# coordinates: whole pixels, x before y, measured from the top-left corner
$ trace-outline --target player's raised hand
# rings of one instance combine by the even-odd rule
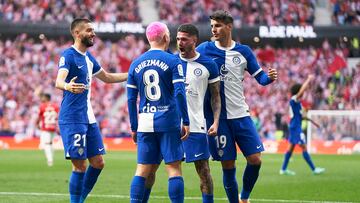
[[[218,128],[218,124],[217,123],[213,123],[208,130],[208,135],[211,136],[216,136],[217,134]]]
[[[85,88],[86,88],[85,84],[81,83],[77,83],[74,81],[78,78],[77,77],[76,75],[75,77],[73,77],[69,83],[65,84],[64,89],[71,92],[75,94],[78,94],[84,92]]]
[[[270,79],[274,81],[277,80],[277,73],[276,69],[270,68],[269,69],[269,73],[268,74]]]
[[[137,144],[137,132],[132,132],[130,133],[134,143]]]
[[[312,74],[311,74],[307,76],[309,77],[308,78],[310,81],[314,79],[316,77]]]
[[[190,129],[189,126],[182,126],[181,136],[182,134],[181,140],[186,140],[188,137],[190,133]]]

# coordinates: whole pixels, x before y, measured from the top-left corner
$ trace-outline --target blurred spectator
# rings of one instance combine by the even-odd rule
[[[208,16],[214,11],[220,9],[226,10],[230,12],[234,19],[234,26],[239,27],[242,25],[254,26],[255,25],[282,25],[286,24],[305,25],[313,25],[315,18],[314,12],[315,6],[315,0],[260,0],[256,1],[244,0],[224,0],[220,1],[208,0],[176,0],[172,1],[166,0],[157,0],[157,5],[159,12],[160,19],[161,19],[170,24],[179,23],[184,23],[205,22],[209,21]]]
[[[332,20],[334,24],[345,25],[343,24],[356,25],[360,25],[360,1],[358,0],[332,0],[331,3],[332,3],[333,11]]]
[[[139,14],[138,2],[135,0],[127,1],[129,0],[41,0],[37,1],[29,0],[16,0],[8,1],[0,0],[0,20],[13,22],[16,23],[21,21],[26,22],[35,22],[44,21],[52,23],[65,22],[69,22],[78,17],[86,17],[96,22],[141,22],[141,18]]]
[[[259,62],[266,72],[268,67],[277,68],[280,77],[277,82],[266,88],[259,86],[256,81],[245,79],[244,86],[247,90],[245,95],[261,135],[273,139],[277,130],[284,130],[286,135],[286,124],[289,119],[288,115],[289,87],[294,83],[303,81],[309,73],[317,75],[308,94],[303,97],[303,106],[308,109],[320,109],[327,110],[340,109],[344,110],[355,109],[360,109],[360,63],[357,68],[348,68],[345,59],[349,54],[348,49],[343,46],[333,47],[326,40],[321,48],[289,48],[275,49],[269,45],[262,49],[256,49],[255,52],[258,56]],[[12,40],[0,40],[0,92],[0,133],[5,131],[9,133],[28,134],[26,128],[29,128],[34,113],[32,109],[39,104],[37,93],[43,91],[51,93],[54,101],[61,101],[61,91],[54,89],[54,82],[57,72],[57,62],[61,51],[70,46],[71,42],[60,39],[55,40],[45,39],[39,41],[29,38],[24,34],[19,36]],[[127,136],[129,131],[129,123],[126,102],[120,104],[118,112],[113,113],[119,98],[124,95],[125,91],[123,84],[110,85],[94,80],[92,90],[92,96],[94,112],[105,136]],[[95,44],[90,50],[104,68],[110,71],[127,71],[132,60],[147,49],[147,45],[143,39],[138,39],[131,34],[116,42],[104,41],[97,39]]]
[[[18,134],[25,134],[27,126],[31,125],[31,119],[36,112],[31,111],[32,107],[39,104],[38,93],[44,91],[51,94],[54,101],[60,102],[62,97],[61,92],[54,88],[54,84],[57,72],[57,66],[58,58],[63,50],[71,45],[72,42],[59,39],[55,40],[44,39],[40,41],[35,41],[24,34],[17,37],[13,40],[0,40],[0,81],[2,81],[0,85],[0,132],[9,130]],[[97,39],[95,44],[90,50],[97,59],[101,65],[109,71],[124,72],[128,70],[128,62],[132,60],[147,49],[143,39],[138,39],[132,35],[128,36],[116,42],[104,41]],[[92,96],[94,112],[100,123],[107,118],[111,111],[114,104],[120,96],[124,94],[124,84],[120,84],[110,85],[94,80],[92,90]],[[115,116],[115,123],[109,123],[114,130],[111,134],[119,134],[125,129],[121,126],[121,116],[127,116],[127,112],[117,112]],[[108,125],[102,125],[103,129],[108,128]]]

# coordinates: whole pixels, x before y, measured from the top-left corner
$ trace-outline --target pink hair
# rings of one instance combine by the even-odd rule
[[[149,42],[154,41],[159,42],[168,30],[166,24],[159,22],[154,22],[150,24],[149,24],[146,29],[146,36]]]

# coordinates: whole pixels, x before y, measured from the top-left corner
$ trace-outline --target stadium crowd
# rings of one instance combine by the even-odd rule
[[[2,81],[0,85],[0,134],[23,134],[28,135],[34,133],[34,128],[39,102],[39,92],[51,93],[53,102],[60,104],[62,97],[62,93],[54,88],[55,80],[57,72],[57,63],[61,52],[72,45],[72,41],[44,39],[40,41],[35,41],[24,34],[17,37],[13,40],[0,40],[0,81]],[[121,108],[121,112],[111,114],[111,109],[119,97],[124,94],[124,84],[115,84],[109,85],[95,79],[92,88],[92,103],[95,114],[103,130],[103,134],[110,135],[118,135],[124,133],[128,133],[128,124],[126,108]],[[103,41],[97,38],[95,45],[91,49],[92,53],[104,68],[111,72],[126,72],[132,60],[147,48],[145,43],[142,39],[138,39],[131,35],[128,36],[116,42]]]
[[[179,0],[172,1],[164,0],[157,0],[157,5],[159,12],[159,18],[168,23],[177,23],[200,22],[208,22],[208,17],[211,12],[215,10],[222,9],[230,11],[230,12],[234,18],[234,24],[237,28],[243,25],[251,26],[258,25],[278,25],[287,24],[306,25],[313,24],[315,18],[314,14],[315,10],[315,0],[265,0],[261,1],[239,0],[225,0],[221,1],[201,0],[196,1],[192,0],[185,0],[187,1]]]
[[[273,139],[276,130],[284,130],[289,118],[288,116],[289,86],[294,83],[303,81],[310,74],[315,74],[316,78],[309,95],[305,95],[303,103],[304,107],[308,109],[360,109],[360,92],[358,88],[360,84],[360,68],[344,68],[348,65],[344,59],[349,53],[348,48],[332,48],[326,40],[321,48],[287,48],[275,49],[270,47],[255,49],[258,58],[266,72],[268,67],[277,68],[280,77],[276,83],[264,88],[258,85],[255,80],[245,79],[244,83],[246,98],[259,129],[261,135],[267,138]],[[33,133],[34,122],[39,101],[38,94],[43,91],[51,93],[53,101],[60,103],[62,97],[61,92],[53,88],[57,72],[57,63],[59,55],[63,50],[71,45],[71,41],[44,39],[39,41],[28,37],[24,34],[12,40],[0,40],[0,100],[0,134],[8,133],[27,134]],[[128,135],[129,125],[126,100],[117,104],[119,97],[124,96],[124,84],[110,85],[94,80],[92,88],[92,103],[96,117],[100,124],[104,135],[111,136]],[[111,72],[126,72],[132,60],[148,48],[143,38],[139,39],[132,35],[128,36],[116,42],[104,41],[97,39],[95,44],[90,50],[104,68]]]
[[[340,25],[348,24],[353,25],[360,25],[360,1],[356,0],[332,0],[333,14],[332,19],[333,23]]]
[[[63,1],[57,0],[42,0],[38,1],[28,0],[16,0],[8,1],[0,0],[0,20],[17,23],[20,22],[36,22],[45,21],[50,23],[67,22],[71,22],[76,17],[80,16],[89,18],[96,22],[141,22],[141,18],[139,14],[138,1],[134,0],[129,1],[125,0],[67,0]]]

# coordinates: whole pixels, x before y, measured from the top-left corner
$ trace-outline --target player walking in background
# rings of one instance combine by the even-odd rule
[[[245,101],[243,83],[245,71],[249,72],[250,75],[256,79],[258,83],[264,86],[269,84],[277,79],[277,72],[273,69],[269,68],[269,75],[266,74],[259,65],[253,53],[249,47],[236,42],[232,40],[233,18],[227,11],[215,11],[210,17],[213,42],[205,42],[199,45],[197,49],[201,54],[211,57],[217,64],[220,71],[220,77],[221,81],[220,85],[221,107],[218,135],[214,137],[209,137],[210,152],[214,160],[221,161],[223,172],[223,183],[229,202],[234,203],[239,203],[238,186],[236,179],[236,168],[235,161],[237,156],[236,143],[241,150],[247,161],[247,165],[243,174],[243,187],[241,193],[241,201],[247,203],[251,192],[258,178],[261,164],[261,153],[264,149],[261,141],[254,124],[250,117],[249,108]],[[213,115],[210,103],[206,101],[205,108],[205,115],[208,127],[213,123]]]
[[[213,60],[198,53],[195,49],[199,36],[199,31],[193,24],[182,24],[177,31],[177,45],[180,53],[179,58],[181,59],[185,74],[186,96],[190,122],[190,135],[183,143],[186,161],[187,163],[194,162],[196,170],[200,178],[200,187],[202,194],[203,203],[209,203],[214,202],[213,197],[213,184],[208,161],[210,154],[208,141],[206,133],[210,136],[215,136],[217,132],[221,107],[220,92],[220,84],[219,71],[216,64]],[[204,99],[208,88],[211,95],[211,106],[213,111],[214,121],[207,132],[206,130],[206,124],[203,110],[204,106]]]
[[[145,182],[151,173],[155,173],[163,158],[168,175],[168,192],[171,202],[176,203],[182,203],[184,200],[184,182],[182,177],[181,162],[184,153],[181,140],[186,139],[189,134],[189,120],[187,110],[185,93],[183,69],[180,60],[175,56],[164,51],[167,50],[170,42],[170,34],[166,25],[159,22],[153,22],[146,29],[146,35],[150,45],[151,49],[146,52],[132,62],[129,71],[129,76],[127,85],[128,95],[128,106],[132,133],[131,134],[134,140],[137,144],[137,169],[130,188],[130,202],[135,203],[139,203],[145,201],[149,198],[150,189],[145,191]],[[179,111],[182,119],[182,138],[181,136]],[[139,110],[137,110],[137,99],[139,93],[140,99]]]
[[[100,130],[95,118],[90,101],[92,76],[96,76],[99,79],[107,83],[124,82],[127,78],[127,73],[109,73],[104,70],[90,53],[87,49],[93,45],[95,36],[93,25],[89,19],[75,19],[71,24],[70,30],[74,40],[74,44],[63,52],[59,62],[59,69],[56,81],[56,87],[64,91],[59,116],[59,124],[60,132],[64,146],[66,160],[70,158],[73,168],[69,183],[70,203],[82,203],[94,186],[100,173],[104,166],[104,161],[102,156],[105,152]],[[89,160],[90,165],[87,167],[86,159]]]
[[[54,159],[53,140],[56,134],[58,117],[59,108],[57,104],[51,102],[51,98],[50,94],[45,93],[41,93],[40,98],[41,102],[37,121],[37,126],[39,127],[40,131],[40,143],[42,146],[44,150],[47,161],[48,166],[53,166]]]
[[[287,168],[290,159],[294,149],[297,144],[301,147],[303,157],[307,163],[310,167],[314,174],[321,174],[326,170],[323,168],[319,168],[315,167],[307,150],[304,132],[303,134],[301,126],[302,124],[302,119],[308,119],[302,116],[302,108],[300,100],[309,86],[314,77],[313,75],[309,75],[305,82],[301,85],[302,84],[296,84],[291,87],[291,92],[290,109],[289,113],[291,118],[289,128],[290,133],[288,141],[290,143],[288,151],[285,154],[284,161],[280,173],[282,175],[295,175],[295,172],[288,169]]]

